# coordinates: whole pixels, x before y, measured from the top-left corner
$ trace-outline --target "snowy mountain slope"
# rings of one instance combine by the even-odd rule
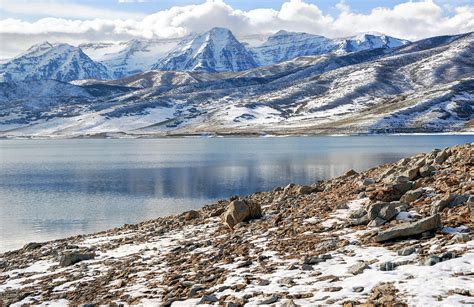
[[[118,80],[74,82],[94,98],[83,97],[83,102],[78,102],[61,111],[54,107],[28,113],[27,106],[20,112],[10,112],[10,120],[13,116],[24,123],[13,127],[5,125],[5,117],[0,116],[0,130],[2,135],[21,136],[29,135],[70,136],[110,133],[138,136],[172,135],[213,133],[226,134],[297,134],[375,132],[426,132],[472,130],[474,86],[474,33],[444,39],[437,38],[412,43],[406,47],[390,49],[382,48],[341,55],[334,54],[302,57],[290,61],[240,72],[213,73],[197,72],[171,72],[153,71]],[[115,91],[97,91],[98,85],[116,89]],[[31,97],[22,97],[23,101]]]
[[[146,71],[150,70],[155,63],[161,58],[165,57],[171,50],[175,49],[178,45],[190,40],[193,36],[189,36],[181,39],[165,39],[143,40],[134,39],[125,43],[109,44],[88,44],[80,45],[80,48],[93,59],[100,62],[108,68],[114,79],[121,78]]]
[[[245,46],[236,39],[230,30],[223,28],[214,28],[209,31],[195,38],[182,46],[180,46],[158,62],[153,68],[159,70],[177,70],[200,71],[213,72],[236,71],[241,71],[253,68],[257,66],[252,55],[245,47]]]
[[[410,42],[383,35],[378,35],[364,34],[354,37],[339,39],[330,39],[322,36],[305,33],[289,32],[282,30],[273,35],[268,37],[267,41],[260,45],[250,48],[255,57],[256,61],[259,65],[270,65],[293,59],[297,57],[315,55],[322,55],[332,53],[339,54],[339,55],[366,50],[381,48],[396,48],[407,44]]]
[[[93,61],[79,48],[66,44],[51,44],[46,42],[41,44],[32,46],[24,53],[16,57],[4,64],[0,64],[0,81],[15,81],[52,79],[62,81],[68,81],[80,79],[108,79],[107,69],[101,64]]]

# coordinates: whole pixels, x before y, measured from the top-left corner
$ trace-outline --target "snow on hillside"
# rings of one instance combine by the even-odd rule
[[[79,48],[66,44],[51,44],[46,42],[41,44],[32,46],[24,53],[16,57],[4,64],[0,64],[0,81],[10,81],[39,80],[52,79],[62,81],[68,81],[80,79],[108,79],[107,69],[101,64],[93,61]]]

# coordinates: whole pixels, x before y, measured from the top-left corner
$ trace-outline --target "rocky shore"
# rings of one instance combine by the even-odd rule
[[[235,197],[205,206],[201,209],[90,235],[79,236],[43,243],[29,243],[19,250],[0,254],[0,306],[49,303],[63,304],[158,305],[186,306],[199,304],[233,306],[272,305],[276,306],[385,304],[426,306],[474,304],[474,151],[471,143],[415,156],[362,172],[349,171],[343,176],[305,186],[291,184],[268,192],[255,193],[244,198]]]

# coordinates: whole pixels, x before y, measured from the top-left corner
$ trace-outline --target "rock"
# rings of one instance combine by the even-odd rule
[[[29,243],[28,243],[24,246],[23,247],[24,250],[33,250],[41,247],[43,244],[35,242],[31,242]]]
[[[201,299],[198,304],[206,304],[218,302],[218,300],[216,296],[212,295],[204,295]]]
[[[352,169],[348,171],[343,175],[347,177],[351,176],[358,175],[358,171],[357,173],[356,171]]]
[[[469,234],[465,233],[458,233],[453,237],[453,241],[457,243],[464,243],[470,241],[470,237]]]
[[[417,249],[413,246],[409,246],[411,247],[407,247],[403,248],[397,252],[399,254],[397,255],[403,256],[407,256],[413,254],[416,250]]]
[[[314,189],[310,186],[305,185],[301,185],[296,188],[296,194],[301,195],[311,194],[312,193]]]
[[[438,153],[434,161],[435,163],[440,164],[444,162],[449,156],[449,152],[448,148],[445,148],[445,149]]]
[[[424,177],[428,177],[432,175],[436,170],[436,168],[434,166],[430,165],[425,165],[419,169],[420,176]]]
[[[257,285],[262,286],[266,286],[270,284],[270,281],[265,279],[260,279],[257,283]]]
[[[368,264],[365,262],[361,261],[353,265],[348,268],[348,273],[355,275],[361,274],[367,267],[368,269]]]
[[[474,195],[471,195],[468,200],[467,203],[468,209],[470,213],[470,221],[473,225],[474,223]]]
[[[211,218],[212,217],[216,217],[221,215],[225,212],[225,208],[219,208],[217,209],[216,209],[210,213]]]
[[[379,265],[379,269],[382,271],[390,271],[395,270],[395,269],[398,265],[399,264],[389,261],[388,261]]]
[[[423,265],[428,266],[432,266],[440,262],[441,262],[441,258],[437,256],[431,256],[427,258],[426,258],[423,263]]]
[[[466,202],[467,202],[468,198],[469,198],[467,194],[460,195],[456,194],[450,194],[439,200],[438,200],[432,203],[431,208],[431,213],[432,215],[442,211],[444,208],[457,206]]]
[[[72,265],[81,261],[94,259],[95,257],[95,253],[85,253],[73,252],[69,252],[61,256],[59,265],[63,267]]]
[[[364,287],[358,286],[356,286],[352,288],[352,291],[355,292],[359,293],[364,291]]]
[[[194,210],[189,210],[191,211],[188,211],[184,213],[183,212],[184,218],[187,222],[188,221],[199,218],[200,216],[199,212],[198,212]]]
[[[280,307],[297,307],[297,306],[294,302],[293,300],[289,299],[282,301],[280,305]]]
[[[237,224],[241,222],[246,221],[250,219],[261,218],[262,214],[261,208],[259,204],[250,201],[240,200],[235,200],[230,203],[227,209],[224,213],[222,218],[224,222],[232,229]]]
[[[7,267],[8,265],[6,261],[0,260],[0,269],[3,269]]]
[[[303,264],[301,267],[302,270],[307,271],[312,271],[314,269],[312,265],[307,264]]]
[[[343,287],[330,287],[323,289],[323,291],[328,292],[337,292],[343,289],[341,288]]]
[[[387,221],[379,217],[376,217],[376,218],[368,223],[368,227],[377,227],[381,226],[387,222]]]
[[[350,220],[350,224],[354,226],[363,225],[367,225],[369,223],[369,219],[367,214],[365,214],[365,215],[359,218],[354,219]]]
[[[281,279],[277,282],[281,285],[288,286],[286,287],[291,287],[296,284],[295,283],[293,279],[288,277],[285,277]]]
[[[400,193],[402,195],[414,188],[414,182],[408,181],[409,180],[405,181],[397,182],[392,185],[393,189]],[[399,176],[398,178],[400,178]]]
[[[417,188],[419,189],[409,191],[407,192],[401,197],[400,202],[404,203],[409,204],[415,201],[416,200],[423,194],[424,190],[423,188]]]
[[[355,219],[361,218],[362,217],[366,215],[367,215],[367,211],[363,208],[360,208],[360,209],[353,211],[350,212],[349,217]]]
[[[382,219],[386,221],[388,221],[395,217],[399,212],[397,208],[398,203],[377,202],[371,205],[370,205],[367,211],[369,220],[374,220],[377,218]],[[380,219],[379,222],[381,222]]]
[[[419,167],[414,167],[405,171],[404,175],[411,181],[412,181],[418,178],[419,174]]]
[[[360,184],[362,186],[367,186],[375,184],[375,180],[371,178],[364,178]]]
[[[266,299],[265,299],[258,304],[266,305],[275,303],[280,299],[276,296],[274,295],[270,297]]]
[[[441,222],[439,214],[425,218],[413,223],[409,223],[403,224],[399,226],[393,227],[387,230],[379,232],[374,238],[374,242],[383,242],[388,240],[416,235],[430,230],[434,230],[441,227]]]
[[[397,207],[398,204],[393,202],[391,203],[390,203],[386,206],[382,207],[379,213],[379,218],[383,219],[384,220],[389,221],[395,217],[399,212],[398,208]]]

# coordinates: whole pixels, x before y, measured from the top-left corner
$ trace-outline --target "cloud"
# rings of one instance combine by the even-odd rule
[[[51,17],[72,18],[85,19],[104,18],[104,15],[111,19],[140,19],[144,17],[144,14],[126,12],[126,11],[113,10],[78,4],[63,2],[27,1],[22,1],[2,0],[1,10],[8,13],[24,15],[44,16]]]
[[[318,6],[299,0],[288,0],[278,10],[265,8],[246,11],[235,9],[221,0],[208,0],[197,5],[176,6],[147,16],[141,19],[127,18],[115,18],[113,14],[90,11],[86,13],[98,17],[85,20],[48,17],[32,22],[16,19],[8,19],[0,20],[0,40],[5,43],[1,51],[10,55],[16,53],[41,40],[62,41],[72,43],[92,41],[114,41],[135,38],[163,38],[178,37],[195,32],[202,32],[216,26],[226,27],[230,29],[238,36],[269,33],[284,29],[290,31],[300,31],[334,37],[348,36],[370,31],[379,32],[398,37],[414,40],[436,35],[453,34],[474,31],[474,6],[468,4],[452,5],[448,8],[431,0],[415,1],[408,1],[392,7],[378,7],[365,14],[357,13],[345,2],[341,1],[337,6],[339,12],[335,17],[321,11]],[[51,16],[60,15],[60,10],[52,10]],[[84,11],[77,15],[87,15]]]

